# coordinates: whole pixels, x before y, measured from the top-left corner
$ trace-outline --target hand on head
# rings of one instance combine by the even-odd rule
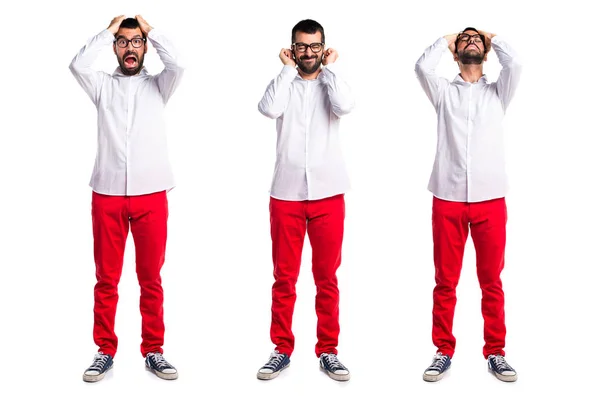
[[[114,35],[118,32],[120,25],[125,18],[126,20],[126,15],[121,15],[112,19],[107,29]]]
[[[338,52],[334,49],[333,48],[329,48],[324,51],[323,58],[323,62],[322,60],[323,65],[327,65],[332,64],[337,60],[339,56]]]
[[[290,49],[282,48],[279,54],[279,57],[283,64],[289,66],[296,67],[296,63],[294,59],[293,58],[293,51]]]

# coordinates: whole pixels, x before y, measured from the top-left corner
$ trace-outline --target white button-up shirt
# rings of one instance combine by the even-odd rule
[[[504,197],[508,189],[505,167],[504,140],[502,130],[502,121],[506,110],[513,96],[521,75],[521,66],[513,49],[498,36],[494,36],[491,41],[502,68],[497,81],[490,83],[484,75],[477,83],[466,83],[459,74],[452,82],[435,74],[435,69],[444,53],[448,51],[448,41],[442,37],[426,50],[416,63],[416,73],[422,87],[435,108],[438,116],[438,139],[436,156],[428,188],[434,196],[445,200],[463,202],[477,202]]]
[[[301,78],[296,69],[290,66],[284,66],[280,74],[271,82],[258,106],[259,111],[268,118],[276,119],[277,140],[276,163],[270,193],[275,199],[296,201],[321,199],[344,193],[350,188],[349,180],[342,155],[339,131],[340,117],[350,112],[354,106],[354,100],[346,83],[335,75],[328,64],[314,80],[305,80]]]
[[[116,37],[107,29],[94,37],[80,50],[71,63],[70,68],[75,77],[96,106],[98,113],[98,138],[97,153],[90,184],[95,192],[108,195],[142,195],[171,189],[174,185],[174,179],[168,157],[167,144],[163,114],[166,103],[177,87],[182,76],[183,68],[178,63],[172,45],[157,29],[153,29],[148,33],[148,38],[156,50],[165,67],[159,75],[149,75],[144,67],[136,76],[123,75],[119,66],[112,75],[94,70],[90,68],[100,52],[107,46],[111,45]]]

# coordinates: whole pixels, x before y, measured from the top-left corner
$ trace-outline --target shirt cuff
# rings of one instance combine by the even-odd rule
[[[500,47],[504,45],[505,43],[503,39],[497,35],[491,39],[491,43],[493,47],[496,46],[500,46]]]
[[[326,73],[331,73],[334,75],[338,74],[340,70],[339,66],[336,65],[336,63],[332,63],[334,64],[329,64],[324,66],[323,71],[326,71]]]
[[[280,74],[283,76],[288,77],[292,79],[296,77],[298,74],[298,72],[296,68],[288,65],[284,65]]]
[[[103,40],[101,41],[104,41],[108,43],[112,43],[115,39],[116,38],[114,34],[110,31],[107,29],[105,29],[97,36]]]
[[[155,37],[161,35],[162,32],[159,29],[157,32],[157,28],[154,28],[150,30],[147,35],[148,38],[155,39]]]
[[[451,44],[449,44],[447,39],[445,37],[441,37],[433,44],[436,46],[443,46],[447,48]]]

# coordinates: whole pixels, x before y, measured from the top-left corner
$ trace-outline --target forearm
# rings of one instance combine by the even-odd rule
[[[432,45],[427,48],[422,55],[418,60],[415,66],[415,70],[419,76],[426,75],[434,75],[437,67],[444,53],[444,52],[448,50],[448,39],[445,37],[441,37]]]
[[[505,109],[511,101],[520,80],[522,68],[521,62],[515,50],[511,47],[499,37],[496,36],[491,39],[492,47],[496,53],[499,61],[502,67],[497,82],[497,90]]]
[[[260,113],[270,118],[277,118],[286,110],[290,97],[291,84],[298,74],[297,70],[293,67],[289,66],[284,66],[281,72],[270,84],[267,88],[263,97],[259,103],[258,108]]]
[[[175,47],[172,43],[161,31],[155,28],[149,31],[147,38],[156,50],[160,59],[167,70],[178,71],[184,69]]]
[[[346,82],[336,75],[335,69],[332,65],[328,65],[322,70],[323,78],[327,85],[329,98],[334,114],[340,117],[351,112],[355,105],[355,101],[349,86]]]
[[[71,71],[75,74],[90,70],[93,64],[102,50],[114,41],[114,35],[107,29],[105,29],[90,40],[78,53],[71,62],[70,67]]]
[[[165,103],[167,102],[178,86],[184,73],[184,68],[174,46],[160,30],[153,28],[148,33],[147,38],[156,50],[158,55],[165,67],[156,77],[157,84]]]
[[[519,57],[515,50],[499,36],[494,36],[491,41],[492,47],[496,53],[500,63],[503,68],[509,68],[521,65]]]
[[[438,94],[442,80],[439,76],[437,76],[435,71],[444,53],[448,49],[449,41],[453,39],[446,37],[441,37],[432,45],[426,49],[415,65],[415,70],[419,83],[434,106],[437,104],[437,100]]]
[[[98,98],[98,91],[102,81],[103,73],[93,70],[92,65],[102,50],[114,41],[114,36],[107,28],[95,36],[79,51],[72,61],[69,67],[77,81],[95,104]]]

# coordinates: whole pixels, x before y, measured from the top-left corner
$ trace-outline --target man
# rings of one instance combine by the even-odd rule
[[[284,66],[280,74],[271,82],[258,106],[262,114],[277,121],[277,157],[271,189],[270,214],[274,275],[275,281],[272,288],[272,303],[271,340],[276,346],[268,361],[257,373],[257,379],[274,379],[289,363],[294,347],[294,336],[291,329],[294,306],[296,298],[295,285],[299,274],[303,243],[307,230],[312,248],[312,268],[316,286],[317,342],[315,349],[321,367],[331,378],[341,381],[349,381],[350,371],[336,358],[339,332],[339,294],[336,271],[340,264],[345,212],[344,194],[349,188],[349,181],[343,161],[338,130],[340,118],[352,110],[354,102],[348,87],[333,71],[332,66],[338,58],[337,50],[325,47],[324,28],[314,20],[302,20],[292,30],[292,44],[290,49],[281,49],[279,57]]]
[[[505,334],[504,296],[500,275],[504,266],[507,215],[505,199],[507,184],[501,122],[519,81],[521,67],[512,48],[498,36],[469,27],[462,32],[441,38],[425,51],[416,64],[416,72],[421,85],[438,114],[438,140],[436,157],[428,188],[434,194],[432,217],[436,285],[433,294],[433,343],[438,349],[433,361],[422,377],[427,381],[439,381],[450,366],[456,343],[452,330],[456,298],[456,287],[459,280],[465,243],[470,229],[476,253],[477,273],[482,293],[482,312],[484,320],[484,340],[483,355],[487,360],[489,369],[501,381],[515,381],[518,373],[504,360]],[[435,74],[435,67],[448,47],[459,67],[461,73],[451,82]],[[483,72],[483,64],[491,47],[495,50],[502,68],[497,82],[489,82]]]
[[[126,239],[131,226],[136,252],[136,271],[141,289],[140,308],[142,319],[142,338],[141,349],[147,368],[163,379],[176,379],[178,374],[175,368],[164,359],[162,347],[164,341],[163,298],[160,271],[164,262],[167,234],[168,205],[166,192],[175,186],[167,153],[163,109],[180,82],[183,70],[176,57],[172,46],[162,33],[149,25],[140,15],[133,18],[115,17],[107,28],[94,37],[80,51],[70,65],[72,73],[96,106],[98,113],[98,146],[96,160],[90,184],[92,188],[92,216],[97,284],[94,289],[94,340],[99,349],[92,364],[82,375],[85,382],[98,382],[112,366],[118,342],[114,327],[118,295],[117,287],[121,276]],[[91,69],[98,54],[111,43],[119,65],[112,75]],[[166,68],[157,75],[149,75],[143,64],[149,38]]]

